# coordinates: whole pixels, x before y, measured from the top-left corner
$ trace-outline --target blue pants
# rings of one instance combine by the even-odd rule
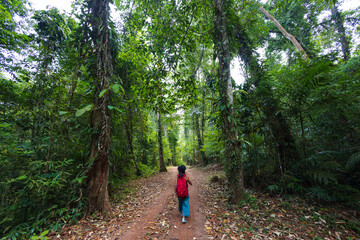
[[[179,206],[178,209],[183,216],[188,217],[189,217],[189,212],[190,214],[189,207],[189,196],[185,197],[187,198],[178,198],[179,202]]]

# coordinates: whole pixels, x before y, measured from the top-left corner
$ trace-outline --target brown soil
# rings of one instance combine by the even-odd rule
[[[212,166],[203,170],[197,169],[188,169],[187,173],[194,184],[190,188],[190,216],[186,224],[182,224],[180,215],[177,209],[178,200],[175,196],[174,187],[177,172],[176,168],[171,168],[168,172],[158,174],[149,178],[144,178],[122,185],[122,190],[112,195],[119,200],[113,200],[113,215],[106,217],[93,216],[82,219],[78,224],[64,228],[60,233],[54,232],[49,235],[50,239],[87,239],[91,240],[109,239],[113,240],[152,239],[182,240],[207,239],[231,240],[244,239],[343,239],[360,239],[359,224],[358,220],[360,215],[358,211],[336,206],[322,205],[316,202],[312,203],[305,199],[294,196],[270,195],[266,193],[248,191],[247,200],[242,202],[238,205],[230,205],[224,181],[224,173]],[[217,175],[221,179],[217,182],[209,183],[209,177]]]
[[[168,173],[162,175],[162,183],[165,183],[161,192],[153,199],[142,213],[141,218],[128,224],[127,228],[128,230],[121,234],[119,239],[177,239],[181,240],[196,239],[208,239],[205,227],[205,223],[206,217],[201,207],[205,205],[202,198],[200,195],[200,190],[203,186],[205,177],[204,173],[195,169],[188,169],[187,174],[192,181],[193,185],[189,186],[190,206],[190,216],[185,224],[182,223],[180,214],[178,210],[178,201],[174,191],[174,186],[176,182],[177,169],[174,167],[169,169]]]
[[[134,188],[137,191],[122,196],[121,201],[113,206],[113,212],[111,217],[90,217],[82,219],[77,225],[66,227],[59,233],[54,233],[50,234],[50,239],[113,239],[117,240],[148,239],[193,240],[198,239],[202,240],[209,239],[205,226],[206,219],[205,210],[206,202],[203,196],[205,190],[207,174],[197,169],[187,169],[186,172],[194,185],[189,186],[190,206],[190,216],[185,224],[182,223],[180,214],[178,210],[178,201],[175,195],[174,186],[176,182],[177,168],[171,167],[168,172],[158,174],[149,178],[144,178],[133,181],[130,185],[125,187],[130,189]]]

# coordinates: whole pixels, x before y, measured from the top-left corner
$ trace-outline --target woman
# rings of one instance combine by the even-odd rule
[[[185,173],[186,167],[183,165],[178,167],[177,185],[176,183],[175,186],[175,192],[177,195],[179,202],[179,206],[178,208],[182,217],[182,222],[185,223],[187,222],[185,218],[185,217],[189,217],[189,201],[188,184],[192,185],[192,183],[190,179]]]

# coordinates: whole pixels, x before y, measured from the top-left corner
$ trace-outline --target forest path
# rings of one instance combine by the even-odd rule
[[[156,197],[149,197],[153,199],[147,203],[147,207],[139,213],[140,217],[135,221],[130,222],[126,228],[127,230],[119,236],[119,239],[177,239],[181,240],[200,239],[208,239],[205,227],[205,222],[206,218],[204,213],[201,208],[204,204],[203,200],[200,195],[201,189],[205,183],[206,175],[204,172],[194,169],[189,169],[186,171],[192,181],[193,185],[189,186],[190,204],[190,216],[187,223],[183,225],[178,209],[178,202],[174,192],[174,184],[176,183],[177,169],[176,167],[168,168],[169,172],[161,175],[154,176],[152,180],[151,178],[144,184],[156,184],[157,186]]]
[[[92,216],[84,218],[75,225],[64,228],[60,233],[54,232],[49,234],[50,239],[93,240],[107,239],[111,240],[156,239],[176,240],[215,239],[233,240],[244,239],[258,240],[263,239],[360,239],[359,222],[360,212],[337,205],[331,206],[308,201],[309,199],[292,196],[271,195],[265,192],[255,192],[248,190],[247,199],[237,205],[229,205],[224,181],[225,177],[223,172],[214,165],[203,169],[191,169],[185,170],[194,184],[189,187],[190,193],[190,217],[185,225],[181,223],[181,219],[177,206],[178,202],[174,192],[174,185],[176,181],[177,170],[174,166],[165,173],[160,173],[150,177],[138,179],[121,185],[121,189],[113,190],[113,214],[107,217]],[[220,181],[209,184],[209,177],[216,175],[220,177]]]
[[[178,210],[178,201],[174,191],[174,186],[176,182],[177,171],[177,167],[170,167],[166,173],[160,173],[153,176],[132,181],[124,185],[121,191],[114,195],[121,194],[120,201],[113,203],[113,211],[111,217],[99,217],[93,216],[82,219],[78,224],[64,228],[60,233],[54,233],[49,235],[50,239],[101,239],[122,240],[143,239],[196,240],[202,240],[209,239],[205,228],[206,214],[206,200],[203,196],[206,191],[207,181],[209,174],[198,169],[187,169],[186,172],[194,185],[189,186],[190,204],[190,216],[185,224],[182,223],[180,214]]]

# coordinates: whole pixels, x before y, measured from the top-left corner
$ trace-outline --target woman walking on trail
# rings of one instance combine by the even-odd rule
[[[192,185],[192,183],[190,179],[185,173],[186,167],[183,165],[178,167],[177,185],[176,183],[175,186],[175,191],[177,195],[179,202],[179,206],[178,208],[182,217],[182,222],[185,223],[187,222],[185,218],[185,217],[189,217],[189,212],[190,214],[189,207],[189,199],[188,184]]]

